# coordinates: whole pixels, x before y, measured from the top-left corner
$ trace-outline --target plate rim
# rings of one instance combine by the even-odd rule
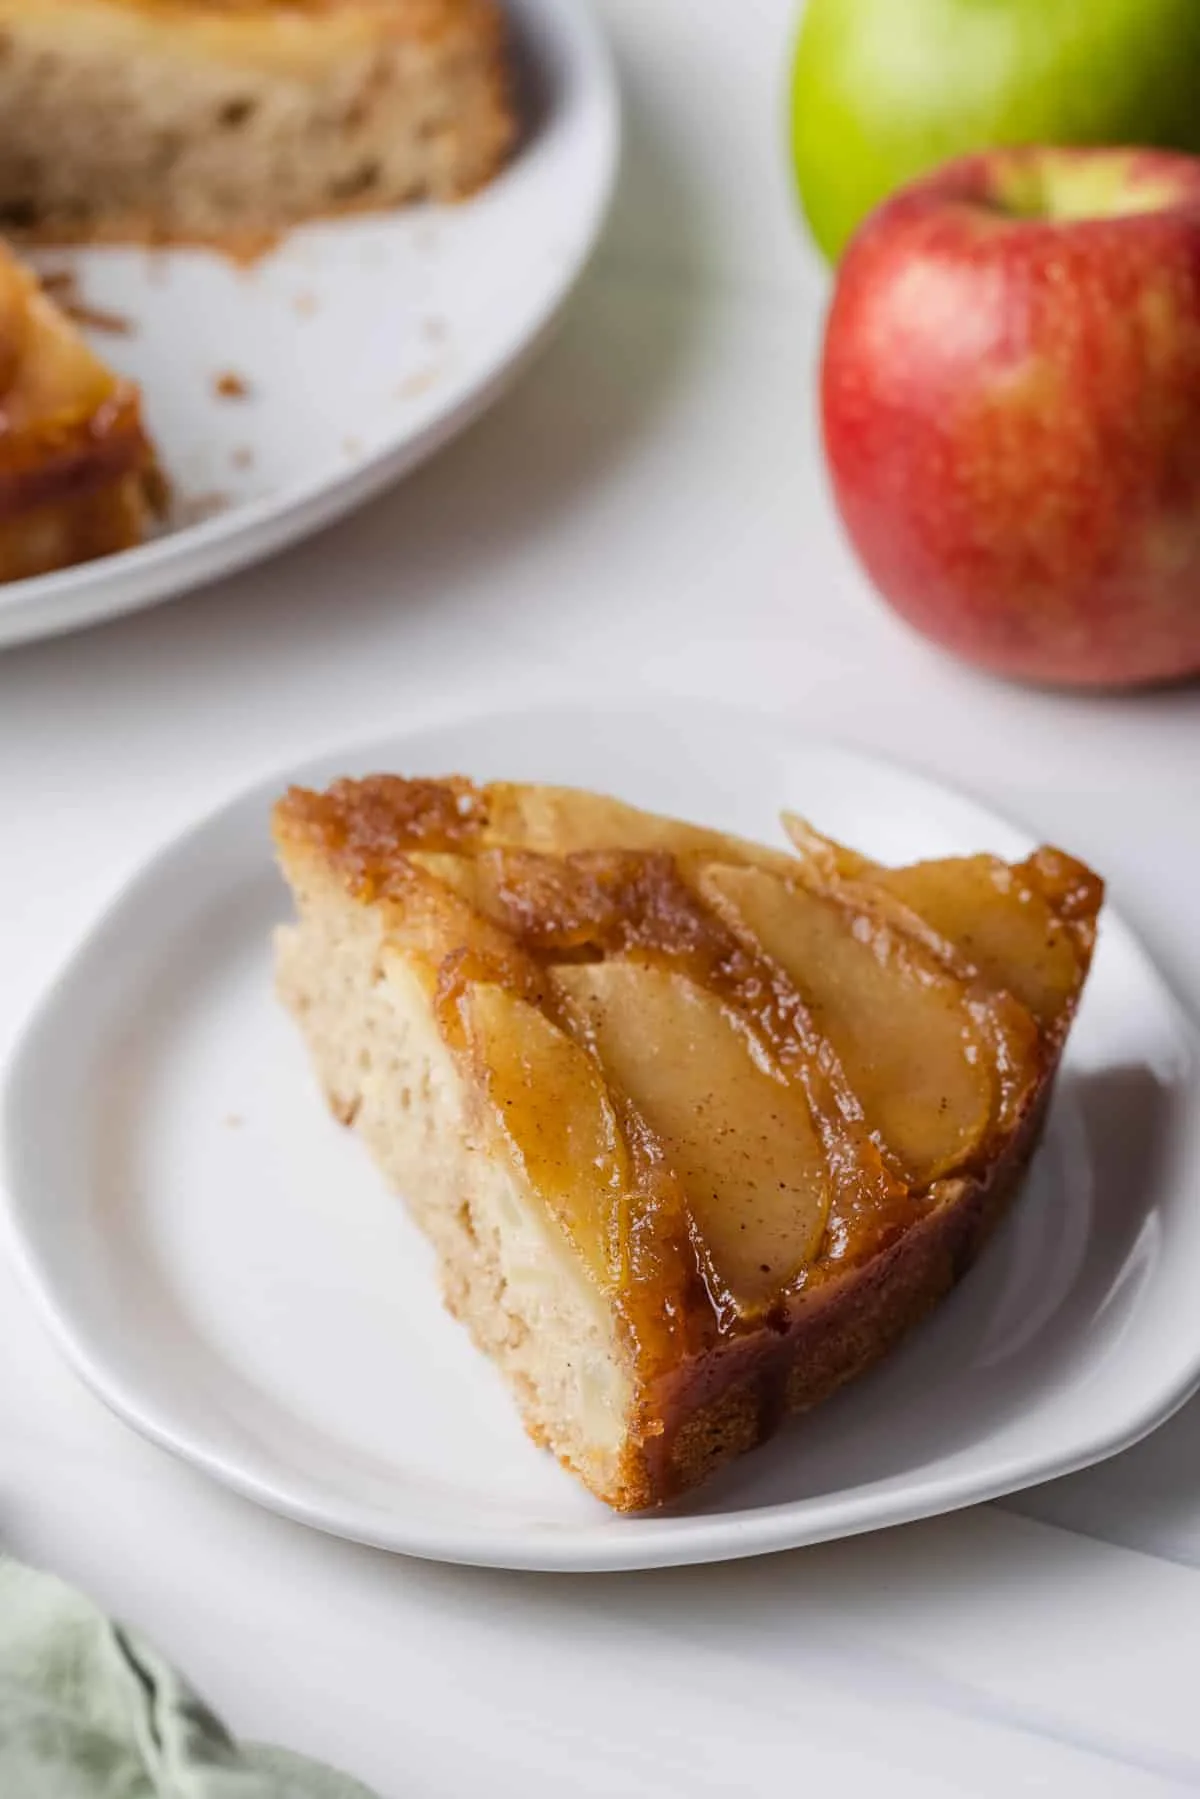
[[[445,730],[577,718],[580,696],[521,704],[434,707],[415,716],[402,730],[372,731],[281,763],[242,782],[146,850],[76,934],[20,1026],[0,1072],[0,1236],[25,1289],[67,1364],[102,1403],[139,1434],[233,1492],[275,1514],[338,1538],[424,1560],[532,1572],[600,1573],[735,1560],[864,1533],[985,1503],[1103,1462],[1153,1433],[1200,1389],[1200,1341],[1155,1399],[1031,1469],[1029,1456],[952,1474],[904,1476],[899,1493],[879,1495],[895,1475],[854,1490],[707,1513],[602,1515],[593,1523],[437,1527],[426,1520],[376,1528],[351,1521],[333,1506],[282,1490],[165,1419],[153,1402],[143,1405],[118,1374],[112,1378],[57,1298],[52,1276],[43,1268],[20,1220],[16,1113],[43,1032],[52,1031],[73,979],[140,892],[204,832],[335,758],[356,764]],[[886,766],[915,784],[961,801],[1026,844],[1036,841],[1024,827],[960,785],[850,739],[799,729],[784,707],[755,708],[679,695],[646,696],[605,705],[592,690],[592,707],[611,722],[714,713],[807,751],[826,751],[867,768]],[[1200,1031],[1144,943],[1118,910],[1108,909],[1105,926],[1134,951],[1171,1023],[1191,1052],[1190,1088],[1200,1094]]]
[[[85,563],[0,585],[0,651],[48,639],[176,599],[197,587],[239,573],[335,523],[387,489],[437,453],[499,400],[542,347],[596,252],[611,209],[621,162],[623,133],[621,93],[612,48],[590,0],[508,0],[537,14],[539,39],[560,61],[583,103],[597,111],[600,147],[590,188],[583,196],[575,245],[532,317],[509,335],[484,368],[456,388],[417,427],[398,431],[377,449],[342,468],[305,476],[270,495],[258,496],[126,550]]]

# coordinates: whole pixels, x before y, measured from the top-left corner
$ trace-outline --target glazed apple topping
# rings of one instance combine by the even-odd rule
[[[805,862],[828,878],[867,883],[898,901],[957,952],[967,966],[992,987],[1010,993],[1030,1011],[1042,1029],[1053,1034],[1066,1027],[1091,955],[1103,887],[1089,868],[1060,851],[1043,849],[1016,866],[988,855],[925,861],[898,868],[883,868],[821,836],[802,820],[787,818],[788,831]]]
[[[703,874],[704,891],[749,933],[794,982],[818,1028],[830,1042],[872,1128],[909,1180],[919,1187],[968,1163],[984,1139],[999,1105],[998,1076],[979,1021],[962,986],[914,941],[838,899],[813,893],[759,869],[710,868]]]
[[[629,1096],[660,1144],[667,1163],[681,1183],[703,1249],[711,1260],[714,1285],[742,1311],[759,1309],[787,1286],[818,1252],[830,1209],[830,1175],[805,1096],[768,1058],[740,1018],[712,992],[676,970],[634,961],[612,960],[557,968],[554,977],[574,1002],[605,1073]]]
[[[461,1000],[470,1044],[496,1125],[520,1163],[528,1181],[572,1241],[581,1258],[602,1287],[614,1286],[622,1276],[620,1240],[614,1227],[621,1199],[631,1185],[630,1158],[610,1094],[596,1060],[564,1033],[539,1008],[495,983],[470,983]]]
[[[1071,1015],[1087,967],[1102,888],[1085,868],[1049,850],[1014,868],[983,856],[888,871],[792,820],[793,855],[562,789],[380,779],[288,801],[357,893],[397,901],[388,948],[424,970],[442,1033],[479,1100],[480,1127],[502,1144],[600,1286],[617,1298],[642,1349],[676,1330],[738,1331],[802,1286],[825,1281],[897,1237],[951,1182],[986,1175],[1021,1129]],[[678,1303],[690,1284],[708,1289],[709,1309]]]

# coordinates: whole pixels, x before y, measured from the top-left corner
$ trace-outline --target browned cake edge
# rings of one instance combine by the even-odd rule
[[[697,1362],[679,1370],[669,1390],[656,1397],[656,1405],[668,1424],[663,1436],[629,1444],[622,1467],[617,1510],[639,1510],[669,1502],[708,1480],[719,1468],[771,1438],[789,1416],[809,1410],[882,1360],[968,1272],[1014,1199],[1041,1132],[1053,1082],[1050,1077],[990,1180],[948,1182],[942,1203],[918,1220],[895,1242],[837,1282],[828,1282],[811,1295],[799,1294],[786,1319],[728,1341]]]
[[[139,391],[132,383],[118,381],[112,394],[93,413],[47,421],[45,425],[9,436],[0,455],[0,583],[48,573],[139,545],[156,515],[164,511],[168,489],[143,423]]]

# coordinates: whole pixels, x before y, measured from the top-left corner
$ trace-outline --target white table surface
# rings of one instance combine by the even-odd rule
[[[821,475],[811,380],[825,283],[793,215],[780,145],[782,80],[792,8],[783,0],[602,0],[626,83],[629,146],[624,179],[604,250],[556,341],[508,399],[465,439],[371,510],[263,569],[122,623],[0,656],[0,1056],[57,959],[102,898],[166,831],[273,764],[434,709],[543,692],[587,678],[620,695],[657,688],[788,706],[801,726],[885,750],[972,789],[1095,863],[1192,1008],[1200,1007],[1195,895],[1200,886],[1200,690],[1077,700],[1000,686],[949,664],[911,638],[871,597],[839,538]],[[284,1741],[347,1765],[389,1799],[487,1790],[498,1795],[756,1793],[805,1778],[836,1794],[1155,1794],[1200,1788],[1200,1402],[1117,1462],[1004,1504],[865,1539],[722,1569],[584,1579],[506,1576],[425,1566],[341,1545],[256,1512],[137,1440],[82,1391],[49,1346],[6,1267],[0,1269],[0,1544],[83,1582],[174,1654],[242,1732]]]

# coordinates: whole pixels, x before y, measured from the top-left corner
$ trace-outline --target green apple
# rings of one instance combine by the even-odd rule
[[[792,92],[792,148],[802,202],[815,237],[826,255],[835,260],[861,219],[896,186],[962,152],[1027,143],[1137,145],[1200,150],[1200,0],[808,0],[795,55]]]

